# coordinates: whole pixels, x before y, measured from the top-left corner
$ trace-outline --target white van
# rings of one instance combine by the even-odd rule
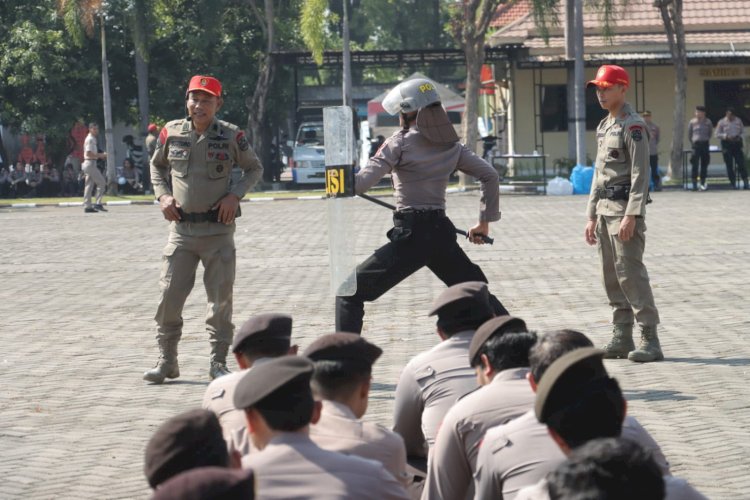
[[[295,184],[323,184],[325,181],[325,163],[323,122],[305,122],[300,125],[297,134],[294,145],[291,165],[292,179]]]

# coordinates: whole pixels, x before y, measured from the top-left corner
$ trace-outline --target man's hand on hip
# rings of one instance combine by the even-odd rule
[[[234,221],[240,200],[235,194],[229,193],[218,201],[212,208],[214,210],[218,209],[218,221],[225,224],[230,224]]]
[[[160,208],[162,212],[165,219],[169,221],[175,221],[177,222],[181,220],[181,217],[178,208],[179,206],[173,196],[166,194],[159,197]]]

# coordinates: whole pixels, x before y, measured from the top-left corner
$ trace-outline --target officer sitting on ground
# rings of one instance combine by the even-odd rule
[[[378,424],[361,420],[368,407],[371,379],[372,366],[382,353],[381,349],[355,334],[347,333],[335,333],[320,337],[307,348],[304,355],[316,364],[311,386],[316,398],[322,402],[321,418],[310,428],[310,437],[315,444],[325,449],[376,460],[382,463],[390,473],[407,488],[411,481],[406,471],[406,452],[404,442],[400,435]]]
[[[575,450],[566,461],[548,476],[548,489],[552,498],[569,498],[663,500],[665,495],[664,481],[661,470],[650,453],[633,441],[621,438],[594,439]]]
[[[449,499],[473,498],[473,475],[476,470],[477,454],[486,430],[493,426],[505,423],[533,408],[534,395],[526,380],[529,369],[529,351],[536,341],[536,334],[527,332],[525,321],[509,316],[500,316],[487,321],[476,332],[471,342],[468,360],[476,372],[480,388],[461,398],[448,412],[442,422],[429,461],[427,480],[422,499]]]
[[[565,457],[548,433],[546,426],[538,422],[533,409],[506,424],[491,428],[485,433],[477,460],[476,473],[474,477],[476,498],[513,499],[521,488],[535,484],[561,463]],[[558,330],[543,335],[532,348],[529,354],[530,371],[528,380],[532,390],[536,391],[537,385],[551,364],[563,355],[576,349],[593,347],[593,343],[582,333],[571,330]],[[634,417],[627,416],[623,424],[622,436],[638,442],[655,457],[664,474],[669,474],[669,466],[659,446]]]
[[[313,400],[310,382],[313,370],[313,363],[304,357],[285,356],[260,363],[242,377],[234,396],[235,407],[245,409],[251,441],[260,451],[243,457],[243,466],[253,469],[258,479],[257,490],[259,497],[270,499],[304,498],[347,499],[351,498],[381,500],[408,498],[404,489],[380,462],[322,449],[309,439],[309,425],[319,420],[321,404]]]
[[[435,301],[429,315],[438,315],[437,332],[442,341],[431,349],[417,355],[407,364],[402,372],[396,389],[394,411],[394,430],[404,438],[410,463],[420,469],[425,469],[424,459],[428,456],[428,451],[433,445],[441,422],[450,408],[459,398],[477,387],[475,375],[467,360],[471,340],[477,328],[492,317],[487,286],[482,282],[466,282],[447,288]]]
[[[181,473],[162,484],[151,499],[154,500],[255,500],[255,478],[253,472],[249,470],[235,470],[216,467],[203,467]]]
[[[211,412],[199,409],[182,413],[164,422],[156,431],[148,442],[145,453],[144,472],[150,486],[155,489],[164,482],[182,472],[197,468],[210,466],[236,468],[240,468],[240,456],[235,452],[229,455],[222,433],[221,427],[216,416]]]
[[[264,358],[274,358],[286,355],[297,355],[298,345],[291,345],[292,317],[287,315],[270,313],[253,316],[243,324],[232,345],[232,351],[241,371],[217,378],[210,383],[205,393],[202,406],[214,412],[218,417],[222,427],[225,439],[231,449],[237,450],[243,456],[251,452],[252,446],[248,437],[244,411],[234,408],[233,398],[236,387],[240,380],[252,367],[257,360]]]
[[[565,354],[552,363],[538,385],[535,406],[535,413],[538,420],[547,426],[549,433],[564,453],[568,455],[575,449],[594,439],[620,436],[626,412],[626,403],[617,381],[608,375],[603,364],[604,352],[593,348],[581,348]],[[666,499],[696,500],[706,498],[693,489],[683,480],[665,475]],[[546,500],[550,498],[546,480],[542,480],[536,485],[522,489],[518,494],[516,500]]]
[[[488,281],[481,269],[471,261],[458,244],[454,226],[445,213],[445,194],[450,175],[457,170],[478,178],[482,184],[478,224],[469,230],[469,241],[480,245],[489,231],[489,222],[500,220],[498,175],[493,167],[462,145],[443,107],[433,82],[425,79],[412,79],[401,83],[386,96],[382,105],[392,115],[399,114],[402,129],[387,139],[380,149],[355,176],[355,192],[362,195],[389,172],[394,186],[397,209],[393,216],[395,227],[388,232],[390,242],[380,248],[357,268],[357,293],[352,296],[339,296],[336,300],[336,330],[357,333],[362,331],[365,302],[374,301],[425,265],[448,286],[467,281]],[[495,315],[509,314],[496,297],[489,295]]]

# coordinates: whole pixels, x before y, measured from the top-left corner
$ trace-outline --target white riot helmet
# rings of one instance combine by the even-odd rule
[[[382,103],[384,109],[392,115],[403,113],[417,112],[416,123],[420,133],[433,143],[447,144],[457,142],[459,138],[444,108],[440,105],[441,101],[435,83],[427,79],[417,78],[402,82],[388,93]]]
[[[436,85],[428,79],[420,78],[403,81],[387,94],[382,103],[383,107],[389,114],[394,115],[401,113],[408,113],[416,111],[432,104],[440,103],[440,97],[436,89]]]

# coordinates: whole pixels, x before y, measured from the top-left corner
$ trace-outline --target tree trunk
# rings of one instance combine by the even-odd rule
[[[146,190],[150,189],[150,167],[149,169],[150,160],[146,146],[145,139],[148,133],[149,113],[149,96],[148,73],[149,69],[148,64],[141,55],[139,50],[136,47],[135,56],[135,65],[137,81],[139,116],[139,133],[143,147],[144,154],[143,159],[143,183]]]
[[[100,19],[101,53],[104,119],[107,160],[106,158],[106,170],[107,190],[109,194],[117,194],[117,188],[114,143],[113,132],[112,105],[108,69],[106,45],[106,32],[104,19],[104,15],[102,12]]]
[[[274,8],[273,0],[264,0],[264,16],[257,20],[267,27],[264,31],[267,39],[267,47],[254,91],[248,103],[248,113],[247,128],[253,148],[260,159],[265,168],[264,177],[267,181],[270,177],[273,159],[270,158],[269,138],[273,135],[264,133],[264,128],[266,124],[267,105],[268,97],[275,74],[275,62],[271,54],[275,49]]]
[[[673,121],[673,134],[668,175],[673,178],[675,170],[681,168],[684,145],[684,129],[687,76],[687,59],[684,26],[682,18],[682,0],[658,0],[653,4],[659,9],[667,34],[670,50],[675,66],[675,91]]]

